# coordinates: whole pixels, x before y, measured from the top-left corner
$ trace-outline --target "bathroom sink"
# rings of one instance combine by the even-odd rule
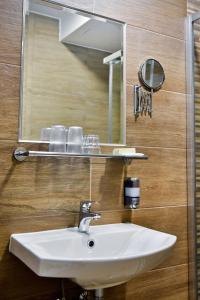
[[[33,271],[39,276],[65,278],[69,278],[86,289],[94,289],[110,287],[126,282],[135,276],[151,269],[160,264],[168,255],[176,242],[176,236],[153,230],[140,226],[128,223],[115,224],[90,226],[90,234],[80,233],[76,227],[72,228],[63,229],[11,235],[9,250],[29,267]]]

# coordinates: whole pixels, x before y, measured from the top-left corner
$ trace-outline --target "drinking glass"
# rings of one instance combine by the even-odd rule
[[[88,154],[100,154],[101,152],[99,136],[97,135],[86,135],[85,137],[84,135],[82,149],[83,149],[83,153]]]
[[[68,136],[69,128],[65,128],[66,142],[66,152],[69,152],[67,150],[67,146]]]
[[[50,142],[49,147],[49,151],[52,152],[66,152],[66,130],[64,126],[62,125],[55,125],[51,127]]]
[[[75,126],[71,126],[73,127],[69,127],[68,133],[67,148],[67,152],[70,153],[82,153],[82,149],[83,133],[83,128],[81,127]]]
[[[49,127],[45,128],[43,128],[41,129],[40,140],[43,141],[50,141],[51,128]]]

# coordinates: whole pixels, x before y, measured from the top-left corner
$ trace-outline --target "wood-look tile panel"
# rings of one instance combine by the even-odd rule
[[[22,163],[12,160],[12,153],[17,145],[3,141],[0,144],[0,162],[1,166],[0,177],[0,218],[10,218],[16,216],[21,217],[52,213],[62,211],[79,211],[80,201],[89,198],[89,164],[88,160],[80,159],[31,158],[31,157]],[[27,148],[34,149],[33,145],[27,145]]]
[[[9,261],[3,256],[0,266],[0,286],[1,290],[0,295],[1,299],[8,300],[15,299],[38,300],[45,299],[61,299],[61,281],[56,278],[46,278],[40,277],[35,274],[27,267],[15,257],[8,253],[7,254],[9,257]],[[66,294],[70,297],[67,299],[73,299],[73,297],[78,300],[78,295],[81,291],[81,288],[70,281],[65,279],[65,288]]]
[[[92,183],[91,188],[91,199],[95,202],[94,209],[101,210],[111,210],[122,209],[123,207],[122,199],[123,195],[123,191],[124,171],[125,171],[123,161],[105,160],[100,160],[94,159],[92,165],[92,180],[91,178]]]
[[[102,14],[128,23],[142,28],[178,38],[180,39],[184,39],[184,19],[186,15],[186,9],[187,1],[185,0],[172,1],[152,0],[128,0],[125,2],[122,0],[95,0],[95,7],[94,9],[95,13]]]
[[[174,93],[163,91],[159,91],[153,95],[153,114],[151,119],[149,116],[139,116],[136,122],[133,112],[133,90],[132,86],[127,86],[127,95],[128,93],[127,102],[127,144],[131,145],[155,147],[169,147],[186,148],[186,97],[184,94]]]
[[[163,207],[179,205],[186,205],[187,196],[186,193],[186,153],[184,149],[151,148],[137,147],[137,151],[144,153],[149,156],[148,160],[141,161],[133,160],[130,166],[128,166],[127,173],[122,162],[107,160],[93,160],[92,167],[92,189],[91,196],[92,200],[96,202],[96,208],[106,210],[121,209],[123,206],[122,202],[123,192],[123,184],[124,176],[139,177],[141,181],[141,202],[140,207],[143,208]]]
[[[5,1],[0,1],[0,45],[1,43],[0,52],[0,63],[6,63],[18,65],[20,64],[21,48],[21,37],[22,15],[22,0],[7,0]]]
[[[194,13],[200,10],[200,4],[198,0],[188,0],[187,3],[187,14],[189,15]]]
[[[149,159],[146,161],[133,161],[131,165],[128,168],[128,176],[139,177],[141,181],[141,208],[146,207],[168,206],[173,205],[187,205],[186,178],[186,151],[181,149],[153,148],[138,148],[138,152],[142,152],[148,155]]]
[[[4,257],[1,263],[0,270],[0,286],[1,290],[0,295],[1,299],[6,300],[18,299],[22,300],[39,300],[43,299],[50,300],[61,299],[61,281],[56,278],[48,278],[40,277],[35,274],[27,267],[14,256],[9,259],[9,265],[7,261],[4,265]],[[70,281],[65,279],[65,284],[66,286],[65,291],[68,296],[68,300],[77,300],[78,296],[81,292],[81,288]]]
[[[0,103],[1,107],[0,112],[0,139],[7,139],[17,140],[18,130],[18,118],[19,96],[19,79],[20,67],[0,63]]]
[[[185,42],[180,40],[158,34],[141,29],[132,27],[133,26],[127,26],[127,80],[128,84],[138,84],[138,74],[139,66],[148,58],[152,57],[159,61],[162,65],[164,69],[166,77],[165,81],[162,88],[165,90],[183,93],[185,93]]]
[[[58,2],[56,3],[61,4],[72,7],[79,9],[86,10],[92,12],[93,12],[94,4],[94,0],[54,0],[54,2]]]
[[[156,230],[165,232],[177,236],[177,241],[173,250],[169,257],[160,265],[156,268],[162,268],[174,265],[184,264],[188,264],[188,252],[187,229],[187,206],[179,206],[175,207],[170,207],[143,209],[139,209],[132,211],[132,215],[131,219],[132,223],[136,223],[136,224],[150,228]]]
[[[113,294],[116,300],[164,300],[188,300],[188,265],[179,265],[181,266],[172,267],[164,269],[151,271],[144,274],[135,278],[127,284],[111,288],[112,289],[105,290],[105,300],[113,300]]]

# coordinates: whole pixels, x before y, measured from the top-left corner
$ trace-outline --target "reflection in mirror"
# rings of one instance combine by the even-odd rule
[[[151,90],[152,89],[155,91],[161,88],[162,85],[165,79],[165,76],[164,71],[162,66],[157,60],[153,59],[147,59],[143,65],[141,67],[139,73],[139,77],[142,82],[147,88]]]
[[[47,128],[57,124],[67,127],[74,126],[84,127],[84,134],[98,134],[101,144],[125,144],[125,105],[123,65],[123,40],[124,24],[74,10],[50,2],[38,0],[25,0],[24,7],[23,50],[22,61],[23,65],[21,77],[21,96],[20,129],[19,140],[39,142],[42,128]]]

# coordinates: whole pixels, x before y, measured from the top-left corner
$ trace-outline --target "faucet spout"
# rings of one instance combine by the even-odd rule
[[[79,231],[85,233],[89,233],[90,226],[90,222],[93,220],[97,220],[101,218],[101,215],[97,213],[91,213],[87,216],[83,217],[81,221],[80,222],[79,227]]]
[[[85,233],[89,233],[90,226],[90,222],[93,220],[97,220],[101,218],[101,214],[97,213],[90,212],[90,210],[92,203],[91,201],[83,201],[85,202],[81,202],[80,207],[79,225],[78,228],[79,232]]]

